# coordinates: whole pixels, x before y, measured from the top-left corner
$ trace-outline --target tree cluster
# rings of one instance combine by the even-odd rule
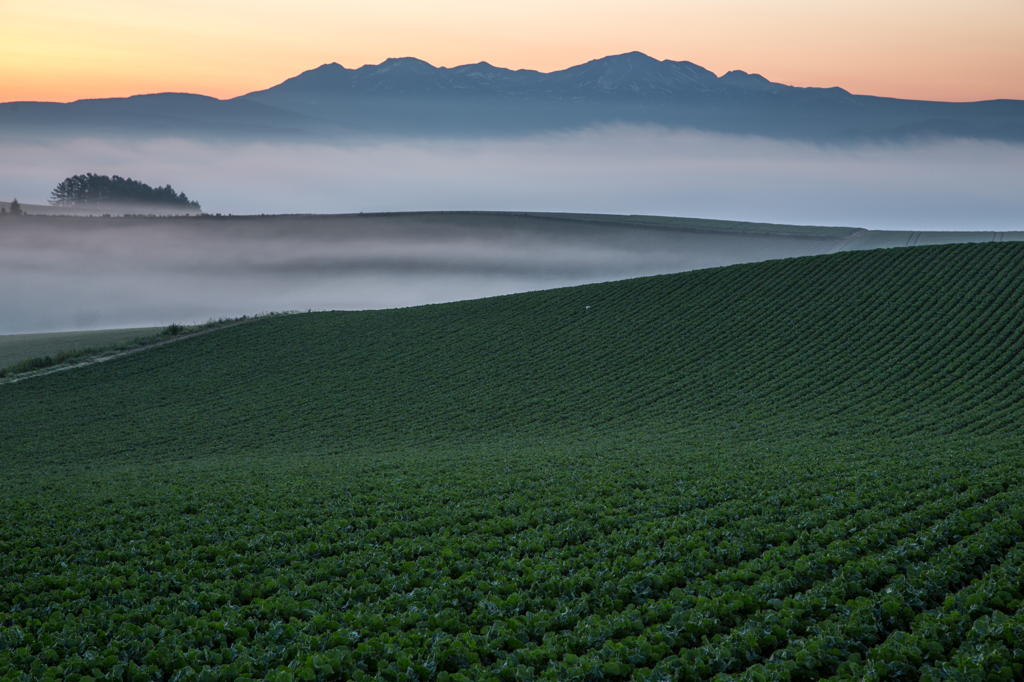
[[[116,175],[110,176],[88,173],[65,178],[51,193],[50,204],[54,206],[85,206],[118,203],[151,204],[172,205],[200,209],[199,203],[188,199],[184,192],[178,193],[169,185],[154,188],[142,182]]]
[[[9,208],[5,207],[0,207],[0,215],[5,215],[9,214],[15,216],[25,215],[25,212],[16,198],[10,203]]]

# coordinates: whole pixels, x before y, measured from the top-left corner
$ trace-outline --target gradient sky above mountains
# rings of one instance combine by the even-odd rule
[[[167,91],[193,92],[225,98],[268,87],[327,61],[355,67],[392,57],[415,56],[442,67],[488,60],[496,66],[552,71],[611,54],[638,50],[660,59],[689,60],[720,74],[735,68],[757,72],[774,81],[803,86],[840,86],[855,93],[918,99],[965,101],[1003,98],[1024,99],[1024,0],[845,0],[825,3],[818,0],[705,0],[688,2],[676,0],[518,0],[514,2],[383,0],[356,3],[325,0],[180,0],[172,4],[133,0],[47,0],[0,0],[0,101],[64,101]]]

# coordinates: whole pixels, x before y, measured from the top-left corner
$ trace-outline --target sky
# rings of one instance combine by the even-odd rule
[[[269,87],[323,63],[336,62],[351,68],[393,57],[414,56],[441,67],[486,61],[497,66],[553,71],[607,55],[639,50],[655,58],[692,61],[720,75],[734,68],[759,73],[773,81],[802,86],[839,86],[857,94],[954,101],[1024,97],[1024,0],[779,0],[771,3],[760,0],[519,0],[515,2],[380,0],[371,3],[329,0],[180,0],[172,4],[150,0],[0,0],[0,101],[66,101],[172,91],[228,98]]]

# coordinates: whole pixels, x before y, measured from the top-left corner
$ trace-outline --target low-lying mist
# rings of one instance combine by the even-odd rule
[[[186,192],[211,213],[255,214],[462,210],[645,214],[907,230],[1019,230],[1024,228],[1024,146],[972,141],[921,142],[916,144],[830,147],[649,128],[615,127],[510,140],[383,140],[324,145],[208,143],[186,140],[121,141],[82,139],[48,145],[0,142],[0,199],[42,204],[58,181],[77,173],[116,174]],[[0,218],[0,334],[187,323],[268,311],[377,308],[431,303],[836,250],[837,243],[822,239],[704,237],[651,228],[490,218],[356,216],[333,219],[296,218],[108,220],[101,218]]]
[[[828,253],[844,243],[839,237],[754,236],[506,215],[465,213],[319,217],[173,218],[30,218],[0,223],[0,334],[82,329],[154,326],[273,311],[387,308],[441,302],[792,256]]]
[[[169,139],[142,141],[79,139],[50,145],[0,142],[0,201],[16,197],[23,203],[45,203],[51,189],[66,176],[86,172],[127,176],[155,185],[169,184],[199,201],[208,213],[333,213],[435,210],[502,210],[671,215],[766,222],[925,230],[1020,229],[1024,220],[1024,193],[1019,190],[1024,172],[1024,145],[967,140],[828,146],[655,128],[622,126],[512,139],[419,140],[399,139],[317,144],[214,143]]]

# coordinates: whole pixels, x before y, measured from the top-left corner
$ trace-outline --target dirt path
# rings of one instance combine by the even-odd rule
[[[253,317],[243,320],[235,321],[216,326],[184,333],[128,349],[110,352],[110,354],[93,356],[71,361],[55,366],[23,373],[0,379],[0,385],[15,383],[28,379],[79,368],[116,359],[178,341],[251,322],[261,318]]]

